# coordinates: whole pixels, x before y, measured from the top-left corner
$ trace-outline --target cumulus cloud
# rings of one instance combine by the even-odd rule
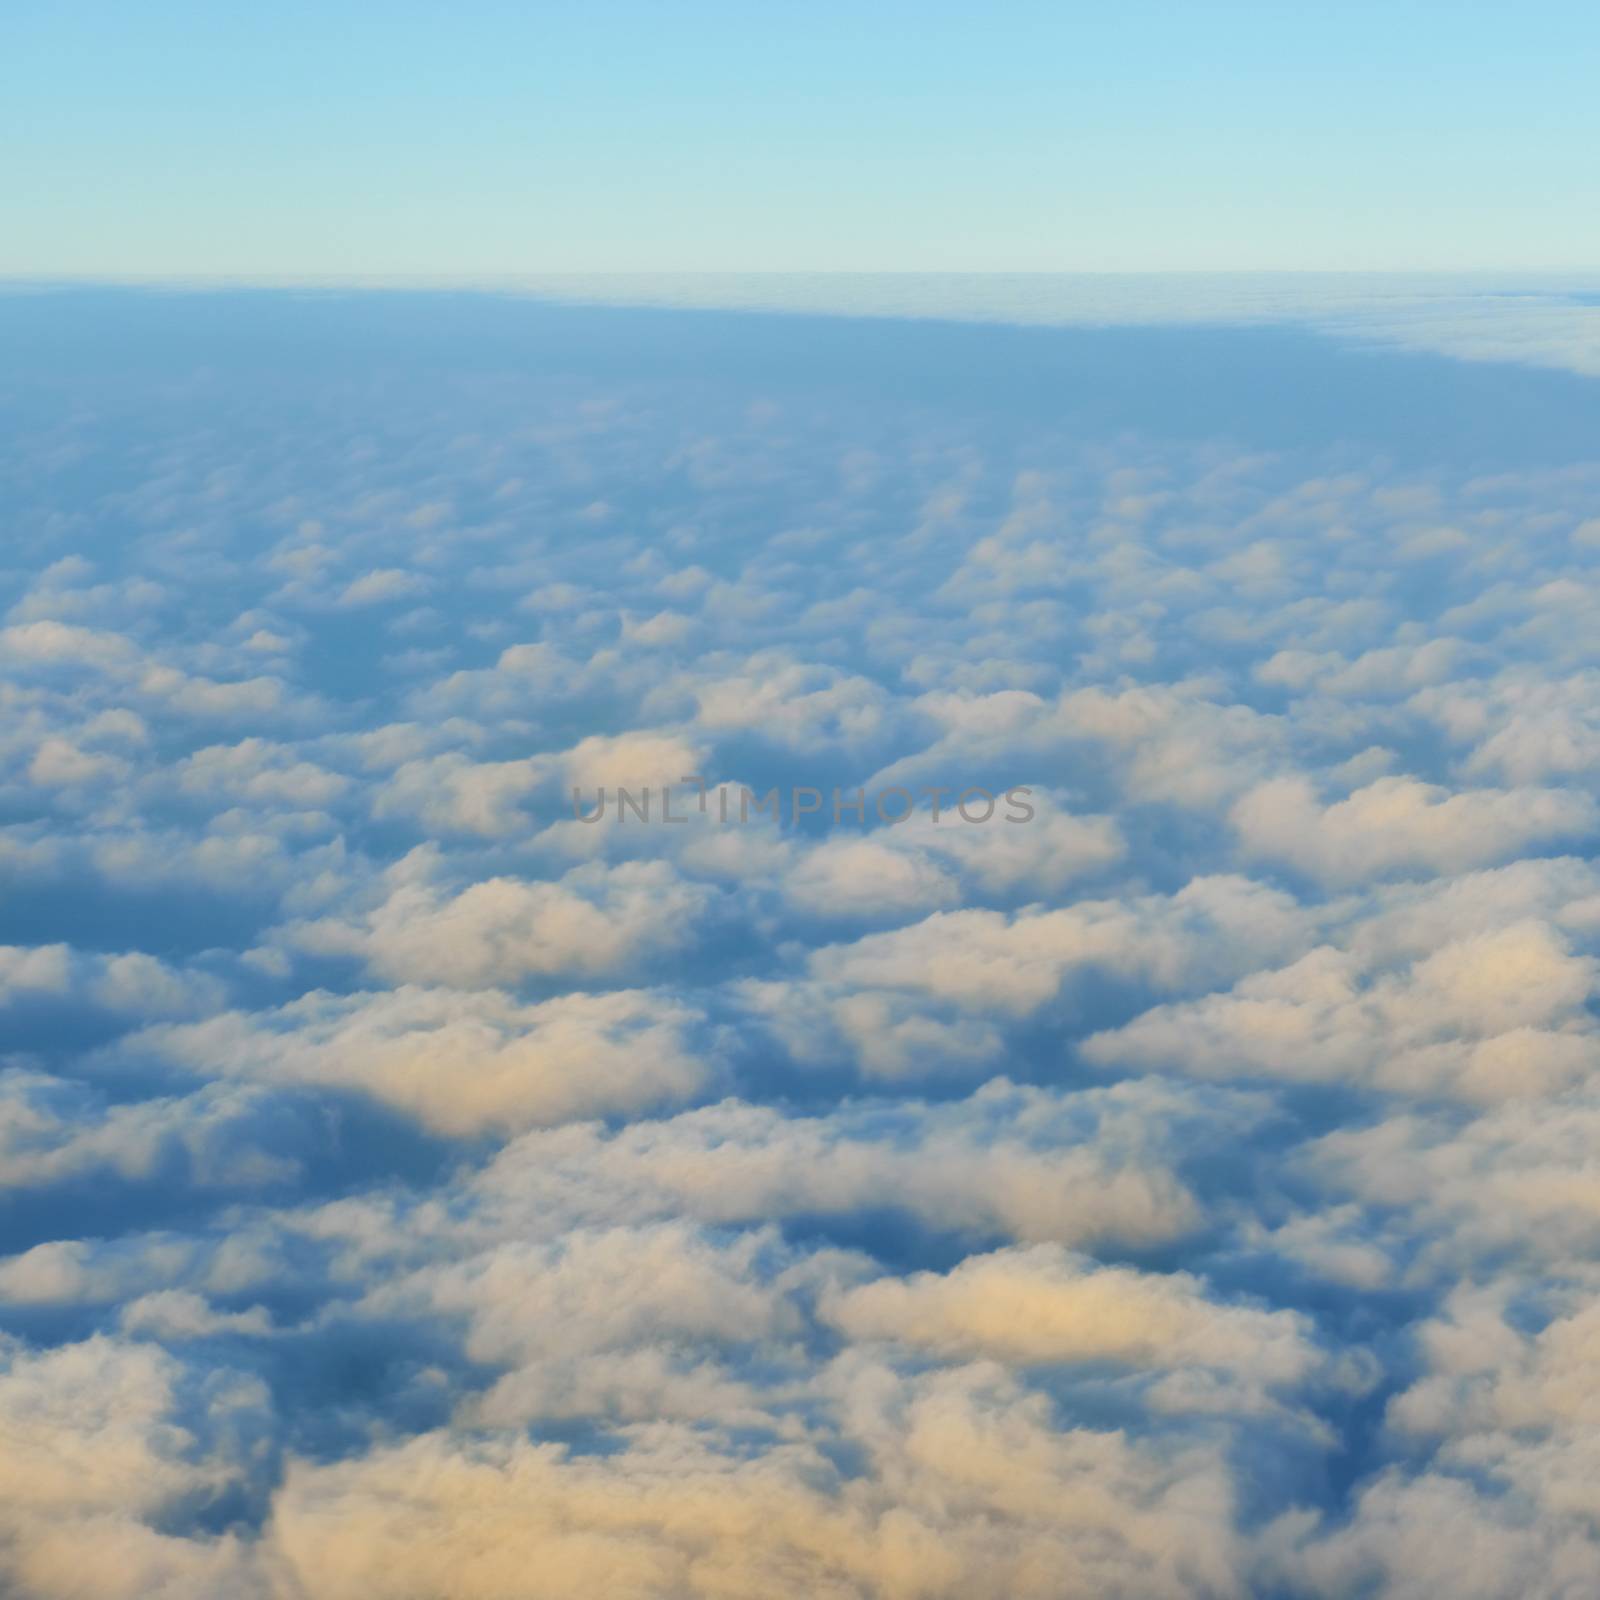
[[[1595,804],[1586,794],[1542,789],[1450,791],[1405,777],[1385,776],[1326,806],[1319,805],[1309,781],[1286,777],[1256,787],[1236,802],[1231,814],[1246,855],[1289,863],[1317,877],[1338,884],[1396,871],[1457,872],[1523,855],[1543,845],[1567,844],[1592,832],[1596,824]]]
[[[1600,971],[1594,957],[1572,953],[1555,930],[1532,921],[1452,940],[1401,972],[1373,972],[1344,952],[1323,945],[1288,967],[1247,977],[1226,994],[1150,1010],[1117,1031],[1091,1036],[1082,1047],[1087,1058],[1105,1066],[1147,1065],[1223,1078],[1250,1073],[1294,1079],[1362,1081],[1419,1095],[1443,1093],[1478,1099],[1547,1094],[1588,1078],[1596,1063],[1600,1034],[1586,1005]]]
[[[247,1076],[258,1081],[336,1084],[361,1089],[440,1132],[454,1135],[537,1126],[604,1113],[625,1113],[692,1096],[712,1082],[715,1068],[690,1037],[698,1013],[664,994],[632,991],[565,995],[527,1006],[496,990],[427,989],[403,984],[394,990],[338,996],[316,991],[269,1014],[223,1013],[198,1022],[147,1030],[128,1042],[132,1051],[148,1051],[206,1077]]]
[[[686,1214],[713,1225],[768,1218],[905,1212],[932,1229],[980,1239],[994,1237],[1084,1245],[1107,1240],[1146,1246],[1178,1239],[1201,1225],[1203,1209],[1177,1170],[1184,1139],[1228,1139],[1253,1126],[1262,1109],[1247,1098],[1209,1098],[1175,1090],[1122,1086],[1068,1095],[993,1081],[966,1099],[943,1103],[865,1104],[815,1116],[796,1116],[734,1100],[606,1134],[593,1125],[525,1136],[507,1147],[482,1174],[483,1192],[524,1230],[565,1218],[594,1222]]]
[[[562,1447],[506,1438],[473,1445],[427,1435],[349,1463],[291,1468],[272,1528],[276,1552],[335,1600],[404,1582],[419,1596],[498,1596],[536,1565],[546,1594],[762,1593],[778,1596],[895,1591],[953,1595],[989,1587],[1022,1597],[1058,1594],[1063,1586],[1104,1595],[1172,1596],[1237,1586],[1239,1560],[1210,1451],[1195,1445],[1160,1455],[1113,1434],[1060,1430],[996,1367],[975,1367],[917,1381],[867,1369],[838,1375],[855,1416],[841,1438],[872,1470],[850,1481],[815,1441],[779,1441],[756,1454],[720,1449],[684,1425],[642,1429],[620,1454],[576,1457]]]
[[[1287,1386],[1304,1380],[1318,1360],[1295,1314],[1215,1304],[1190,1274],[1143,1274],[1123,1268],[1095,1266],[1052,1245],[969,1257],[949,1273],[880,1279],[837,1294],[823,1305],[826,1318],[855,1338],[892,1341],[952,1358],[985,1357],[1023,1366],[1105,1362],[1136,1368],[1217,1369],[1265,1385]]]
[[[576,867],[553,883],[500,876],[481,879],[454,893],[433,878],[437,854],[422,846],[386,874],[387,895],[358,921],[325,918],[291,926],[286,935],[298,947],[320,954],[345,954],[361,960],[376,975],[403,983],[439,983],[462,988],[488,988],[538,975],[613,977],[646,957],[695,940],[696,919],[708,909],[713,897],[704,886],[683,880],[664,861]]]
[[[262,1437],[269,1399],[262,1384],[247,1374],[189,1370],[157,1346],[97,1337],[36,1354],[14,1346],[4,1351],[0,1406],[7,1446],[0,1469],[4,1558],[12,1580],[29,1592],[54,1596],[76,1592],[118,1597],[157,1593],[199,1596],[215,1585],[246,1594],[268,1592],[232,1536],[200,1541],[163,1530],[160,1523],[220,1497],[248,1476],[251,1447]]]
[[[0,946],[0,1009],[9,1003],[55,1001],[78,1008],[94,1007],[136,1018],[181,1015],[215,1009],[224,996],[225,986],[209,973],[177,970],[157,957],[137,950],[111,955],[80,952],[60,943],[34,947]]]
[[[540,763],[530,759],[480,763],[457,751],[402,762],[372,797],[372,812],[379,820],[406,815],[433,832],[456,832],[498,839],[528,826],[520,804],[546,777]]]
[[[182,1183],[197,1189],[253,1188],[294,1179],[301,1169],[297,1158],[281,1149],[281,1132],[263,1095],[211,1084],[191,1095],[154,1097],[129,1104],[109,1103],[106,1096],[79,1082],[24,1068],[0,1071],[0,1188],[41,1190],[85,1179],[104,1183],[106,1179]]]
[[[1087,901],[1058,911],[1029,907],[1012,917],[986,910],[939,912],[904,930],[868,936],[848,946],[828,946],[811,957],[812,971],[831,982],[939,995],[969,1009],[1024,1016],[1053,998],[1069,974],[1088,970],[1146,982],[1164,990],[1210,985],[1234,967],[1251,968],[1262,964],[1268,953],[1305,939],[1308,920],[1289,896],[1241,877],[1196,879],[1171,897],[1141,897],[1132,901]]]

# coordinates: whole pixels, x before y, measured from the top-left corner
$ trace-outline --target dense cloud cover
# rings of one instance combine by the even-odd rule
[[[1590,1596],[1600,1589],[1600,1015],[1600,646],[1600,391],[1579,375],[1360,348],[1283,327],[1035,329],[552,306],[484,296],[66,293],[1,299],[4,552],[0,580],[0,1590],[35,1600],[511,1600],[522,1597]],[[1028,787],[1029,819],[965,821],[956,793]],[[681,825],[618,812],[614,790],[667,784]],[[786,814],[719,822],[716,795],[776,790]],[[893,824],[870,801],[892,788],[951,795]]]

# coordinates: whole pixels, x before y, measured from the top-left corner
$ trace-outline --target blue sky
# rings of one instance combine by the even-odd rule
[[[1592,158],[1600,133],[1594,93],[1600,31],[1590,6],[1345,5],[820,5],[799,9],[720,5],[304,4],[263,7],[20,3],[9,8],[0,84],[0,178],[8,197],[0,272],[25,276],[497,275],[590,270],[1067,270],[1572,268],[1600,266],[1600,217]]]

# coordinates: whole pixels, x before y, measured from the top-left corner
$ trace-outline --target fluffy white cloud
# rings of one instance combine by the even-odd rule
[[[478,763],[457,751],[403,762],[373,794],[372,813],[379,819],[409,815],[429,829],[499,838],[528,827],[528,819],[518,806],[544,779],[547,772],[533,759]]]
[[[1010,1085],[1001,1079],[960,1102],[844,1108],[824,1116],[787,1116],[775,1109],[732,1101],[606,1134],[591,1125],[523,1136],[500,1153],[482,1176],[483,1194],[522,1233],[569,1219],[596,1222],[685,1214],[715,1225],[772,1218],[906,1212],[928,1227],[980,1239],[991,1235],[1085,1246],[1107,1240],[1146,1246],[1178,1239],[1201,1225],[1202,1209],[1174,1169],[1184,1138],[1233,1139],[1254,1126],[1261,1108],[1249,1099],[1202,1099],[1173,1090],[1121,1086],[1068,1095]]]
[[[199,1022],[144,1031],[131,1044],[206,1077],[245,1075],[264,1082],[296,1082],[358,1088],[444,1134],[459,1135],[544,1125],[604,1113],[626,1113],[692,1097],[713,1082],[715,1067],[695,1046],[690,1033],[698,1013],[660,993],[630,991],[564,995],[530,1006],[494,990],[427,989],[404,985],[391,991],[338,996],[316,991],[268,1015],[223,1013]]]
[[[848,1477],[817,1441],[802,1434],[755,1452],[726,1450],[689,1425],[640,1425],[621,1453],[595,1457],[509,1437],[473,1445],[430,1434],[350,1462],[292,1467],[271,1526],[274,1554],[331,1600],[405,1584],[417,1596],[609,1595],[903,1593],[951,1596],[989,1589],[1042,1600],[1065,1589],[1109,1596],[1169,1597],[1238,1588],[1241,1551],[1228,1531],[1229,1498],[1211,1450],[1195,1443],[1158,1452],[1115,1433],[1057,1429],[1042,1402],[1028,1397],[997,1369],[980,1365],[913,1379],[854,1362],[831,1377],[847,1422],[837,1441],[869,1469]]]
[[[160,1525],[190,1506],[210,1502],[247,1479],[252,1444],[262,1436],[269,1400],[263,1384],[244,1373],[194,1373],[154,1345],[125,1343],[98,1336],[37,1355],[13,1346],[0,1351],[0,1428],[7,1442],[0,1464],[0,1568],[21,1591],[52,1599],[87,1593],[119,1600],[154,1594],[189,1600],[220,1591],[265,1596],[270,1589],[232,1535],[208,1540],[173,1535]]]
[[[868,936],[850,945],[825,947],[810,959],[812,973],[835,984],[928,993],[972,1009],[1024,1016],[1052,999],[1071,973],[1098,971],[1165,990],[1205,987],[1233,972],[1260,966],[1271,953],[1304,941],[1310,921],[1287,895],[1238,876],[1197,879],[1170,897],[1145,896],[1132,901],[1086,901],[1058,911],[1031,907],[1011,917],[992,911],[963,910],[937,913],[904,930]]]
[[[1050,1244],[969,1257],[949,1273],[882,1278],[835,1294],[824,1302],[823,1316],[855,1339],[890,1341],[955,1359],[985,1357],[1024,1366],[1106,1362],[1133,1368],[1214,1369],[1257,1386],[1287,1386],[1302,1382],[1319,1362],[1303,1321],[1292,1313],[1216,1304],[1190,1274],[1145,1274],[1125,1268],[1100,1267]],[[1183,1389],[1176,1384],[1167,1391],[1169,1402],[1183,1403]]]
[[[437,855],[425,846],[407,857],[386,875],[387,896],[358,920],[327,918],[292,926],[287,932],[294,945],[311,952],[356,956],[375,974],[397,982],[483,988],[516,983],[531,976],[611,977],[648,957],[697,942],[697,921],[710,907],[712,895],[705,887],[683,880],[664,862],[582,865],[552,883],[500,876],[481,879],[454,893],[432,880]]]
[[[1254,788],[1237,802],[1230,813],[1247,857],[1283,861],[1332,884],[1358,881],[1395,872],[1458,872],[1524,855],[1543,846],[1568,843],[1596,829],[1595,803],[1583,793],[1556,789],[1450,791],[1399,776],[1381,778],[1340,800],[1321,806],[1308,779],[1285,777]]]
[[[1285,968],[1251,975],[1225,994],[1150,1010],[1117,1031],[1092,1036],[1083,1044],[1084,1057],[1103,1066],[1152,1066],[1224,1079],[1245,1074],[1336,1082],[1368,1081],[1386,1089],[1487,1099],[1548,1094],[1589,1078],[1600,1061],[1600,1031],[1586,1005],[1600,975],[1600,961],[1570,951],[1557,931],[1540,922],[1524,921],[1449,941],[1400,972],[1375,971],[1347,953],[1323,945]]]

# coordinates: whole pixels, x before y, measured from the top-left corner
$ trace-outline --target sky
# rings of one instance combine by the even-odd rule
[[[1582,295],[1463,296],[1295,316],[1268,293],[1253,318],[1133,317],[1134,283],[1116,325],[770,309],[598,304],[518,293],[77,288],[0,292],[0,1274],[0,1588],[25,1600],[590,1600],[1064,1600],[1521,1600],[1600,1591],[1594,1396],[1600,1392],[1600,1010],[1599,388],[1559,329],[1582,325]]]
[[[32,1600],[1580,1600],[1600,1594],[1600,645],[1600,267],[1594,17],[1573,5],[684,6],[16,4],[0,53],[0,1591]]]
[[[263,8],[190,3],[14,0],[0,69],[0,183],[8,198],[0,270],[7,277],[486,278],[593,271],[1103,271],[1600,269],[1600,217],[1591,153],[1600,139],[1600,29],[1590,5],[1537,3],[1515,8],[1435,3],[1128,5],[822,2],[802,9],[719,4],[289,3]]]

